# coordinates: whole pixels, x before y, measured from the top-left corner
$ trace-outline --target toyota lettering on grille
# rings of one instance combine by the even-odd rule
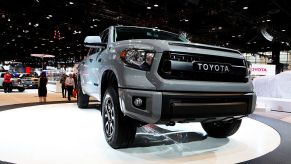
[[[200,72],[205,72],[222,73],[230,73],[231,67],[229,64],[225,64],[211,63],[194,62],[193,65],[194,70]]]

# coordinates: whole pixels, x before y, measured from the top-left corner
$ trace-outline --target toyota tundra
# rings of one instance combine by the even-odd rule
[[[173,33],[154,28],[126,26],[111,26],[105,30],[98,36],[87,36],[83,44],[90,49],[88,55],[79,65],[77,103],[79,108],[84,108],[88,106],[90,96],[101,102],[101,111],[103,123],[104,135],[109,145],[114,148],[121,148],[128,147],[134,140],[137,127],[147,124],[164,124],[172,126],[176,123],[199,122],[210,137],[224,138],[234,134],[240,128],[242,118],[252,113],[255,108],[256,98],[249,75],[249,68],[247,62],[241,53],[235,50],[226,48],[202,44],[192,43],[184,37]]]

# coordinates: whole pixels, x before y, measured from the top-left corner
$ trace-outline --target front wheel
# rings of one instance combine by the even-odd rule
[[[115,149],[128,147],[134,140],[136,132],[136,126],[134,122],[135,121],[128,117],[123,115],[120,108],[118,96],[117,92],[114,88],[110,87],[106,90],[106,91],[103,97],[102,106],[103,131],[107,142],[111,147]]]
[[[25,88],[18,88],[19,93],[20,92],[24,92]]]
[[[240,126],[242,121],[241,119],[237,120],[234,120],[226,122],[224,121],[217,121],[205,123],[201,123],[201,124],[203,128],[208,134],[208,136],[216,138],[225,138],[232,135],[236,133]]]

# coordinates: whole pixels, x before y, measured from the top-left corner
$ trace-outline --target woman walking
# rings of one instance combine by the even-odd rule
[[[46,72],[42,72],[39,79],[38,90],[39,102],[44,102],[44,103],[46,102],[47,92],[47,87],[46,87],[48,80],[46,76]]]

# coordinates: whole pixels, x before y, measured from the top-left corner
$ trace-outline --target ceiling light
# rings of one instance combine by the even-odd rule
[[[48,15],[48,17],[52,17],[52,15]]]
[[[159,5],[158,4],[154,4],[154,7],[159,7]]]
[[[37,22],[34,26],[34,27],[38,27],[39,25]]]
[[[217,28],[220,30],[222,30],[224,28],[220,26],[220,27]]]
[[[150,10],[152,8],[149,6],[146,8]]]
[[[269,22],[272,20],[268,19],[265,21]]]
[[[43,43],[40,45],[44,46],[46,44]]]
[[[50,19],[52,17],[47,17],[45,18]]]
[[[95,28],[92,26],[90,26],[90,28]]]
[[[247,10],[248,8],[248,6],[243,7],[244,10]]]
[[[28,25],[31,25],[31,22],[29,22]]]
[[[51,40],[48,42],[52,43],[55,41]]]
[[[9,23],[11,21],[9,17],[8,20]]]
[[[97,27],[96,23],[95,25],[92,26]]]
[[[5,44],[9,45],[11,43],[8,42]]]
[[[75,35],[76,34],[81,34],[81,30],[77,31],[78,30],[74,30],[73,34]]]
[[[280,31],[284,32],[287,30],[283,29]]]
[[[235,38],[235,35],[232,35],[232,38]]]
[[[183,21],[187,22],[190,20],[186,19]]]
[[[261,21],[264,23],[265,21],[266,20]]]
[[[13,42],[16,40],[14,39],[10,40]]]
[[[70,6],[71,5],[75,4],[73,2],[69,2]]]
[[[35,49],[39,47],[37,46],[34,47]]]
[[[3,19],[6,17],[3,13],[2,16]]]
[[[22,37],[20,36],[22,35],[17,35],[18,38]]]
[[[254,41],[253,43],[255,44],[257,42]]]

